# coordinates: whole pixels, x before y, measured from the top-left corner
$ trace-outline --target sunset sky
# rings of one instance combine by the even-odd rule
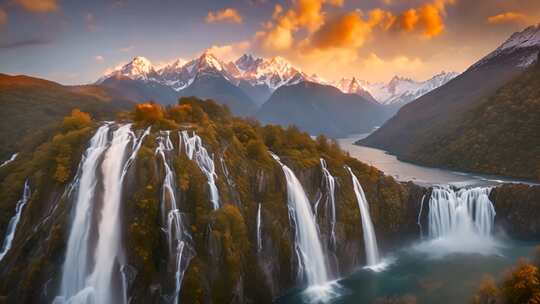
[[[28,74],[68,84],[92,83],[107,70],[138,55],[148,57],[153,63],[163,63],[178,58],[190,59],[208,48],[213,48],[215,54],[226,60],[234,59],[245,52],[263,56],[282,56],[308,73],[315,73],[329,80],[352,76],[371,81],[387,81],[395,74],[422,80],[442,70],[460,72],[503,42],[511,33],[540,22],[540,0],[296,0],[277,1],[263,0],[177,1],[167,0],[155,1],[133,0],[116,1],[2,0],[0,4],[0,72],[11,74]]]

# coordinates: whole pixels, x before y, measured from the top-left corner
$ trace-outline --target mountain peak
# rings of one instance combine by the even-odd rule
[[[517,32],[511,35],[498,49],[503,50],[511,48],[520,48],[534,46],[540,46],[540,24],[537,25],[530,26],[520,32]]]
[[[519,51],[520,52],[516,58],[513,58],[515,66],[522,68],[527,67],[536,62],[538,58],[538,53],[540,50],[540,24],[533,25],[526,28],[522,31],[513,33],[510,37],[495,50],[473,65],[470,69],[473,69],[483,65],[498,57],[514,54]]]

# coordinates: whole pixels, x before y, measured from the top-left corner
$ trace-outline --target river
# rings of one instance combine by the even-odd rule
[[[427,186],[445,184],[452,185],[458,187],[485,186],[496,186],[505,183],[516,183],[535,184],[533,182],[497,176],[469,173],[448,170],[417,165],[399,160],[396,156],[390,154],[383,150],[357,145],[353,143],[366,137],[370,134],[357,134],[344,138],[336,139],[342,149],[348,152],[351,156],[375,167],[399,181],[411,181],[421,185]]]

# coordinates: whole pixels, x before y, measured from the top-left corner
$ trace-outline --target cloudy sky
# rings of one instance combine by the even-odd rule
[[[179,58],[190,59],[209,47],[222,59],[231,60],[247,52],[262,56],[282,56],[309,73],[315,73],[329,80],[352,76],[371,81],[387,81],[395,74],[422,80],[443,70],[460,72],[503,42],[511,33],[540,22],[540,1],[536,0],[234,0],[209,1],[137,0],[0,0],[0,72],[11,74],[28,74],[68,84],[92,83],[107,70],[129,60],[136,55],[148,57],[153,63],[163,63]]]

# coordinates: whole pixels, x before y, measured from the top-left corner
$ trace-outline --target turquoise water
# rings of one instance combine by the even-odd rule
[[[338,292],[324,303],[345,303],[349,304],[374,303],[381,299],[392,298],[406,298],[413,303],[438,303],[443,304],[468,303],[478,286],[482,278],[486,275],[492,275],[496,278],[513,265],[522,257],[530,257],[536,243],[520,242],[507,240],[498,242],[497,253],[485,255],[475,253],[469,254],[450,254],[442,256],[438,253],[429,253],[424,250],[420,250],[425,244],[414,244],[398,251],[387,257],[387,260],[394,260],[384,271],[376,272],[366,269],[358,269],[351,275],[338,281],[334,288]],[[293,290],[275,302],[282,304],[295,303],[313,303],[303,290]]]

